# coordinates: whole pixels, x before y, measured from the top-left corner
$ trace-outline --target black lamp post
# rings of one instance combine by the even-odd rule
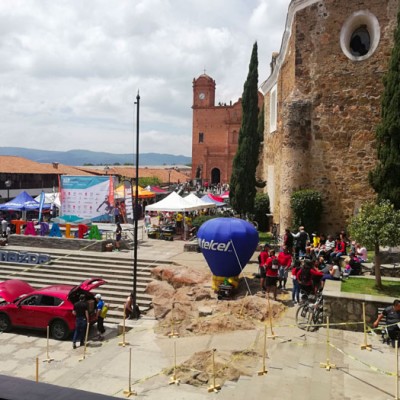
[[[9,193],[10,188],[12,184],[12,181],[9,179],[8,178],[5,182],[5,185],[7,189],[7,200],[8,202],[10,198]]]
[[[140,315],[140,311],[137,302],[137,259],[138,225],[138,197],[139,191],[138,187],[139,175],[139,118],[140,100],[139,91],[138,91],[135,104],[136,104],[136,155],[135,188],[134,213],[134,240],[133,263],[133,283],[132,302],[133,318],[138,319]]]

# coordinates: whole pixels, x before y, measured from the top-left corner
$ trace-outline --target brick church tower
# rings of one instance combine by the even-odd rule
[[[214,80],[206,74],[202,74],[197,79],[193,79],[193,107],[192,150],[192,179],[199,179],[210,184],[224,183],[228,183],[231,175],[233,158],[237,150],[239,133],[242,117],[242,111],[241,98],[235,103],[215,105],[215,94],[216,84]]]

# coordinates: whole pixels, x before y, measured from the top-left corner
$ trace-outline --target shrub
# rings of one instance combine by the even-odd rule
[[[319,223],[321,218],[323,208],[322,203],[322,196],[318,191],[310,189],[305,189],[294,192],[291,197],[291,207],[293,214],[293,221],[294,227],[304,226],[308,232],[313,232],[318,230]]]
[[[192,224],[198,230],[201,225],[205,222],[211,219],[217,218],[222,216],[214,215],[205,215],[203,216],[199,216],[193,219]]]
[[[268,219],[267,215],[270,211],[270,203],[268,194],[261,193],[257,193],[255,198],[254,209],[254,213],[255,211],[254,218],[256,222],[257,220],[258,226],[258,230],[262,232],[266,232],[269,228],[268,223]]]

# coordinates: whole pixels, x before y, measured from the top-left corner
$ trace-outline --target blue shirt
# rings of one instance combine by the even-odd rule
[[[97,302],[97,306],[96,309],[98,310],[102,310],[102,309],[104,305],[104,301],[101,299]]]

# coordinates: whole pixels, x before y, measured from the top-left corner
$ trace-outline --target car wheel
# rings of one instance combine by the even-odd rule
[[[9,331],[11,328],[11,322],[9,318],[6,314],[1,313],[0,316],[0,331]]]
[[[50,333],[53,338],[57,340],[66,340],[69,334],[69,330],[67,325],[64,321],[60,320],[56,320],[51,323],[50,329]]]

